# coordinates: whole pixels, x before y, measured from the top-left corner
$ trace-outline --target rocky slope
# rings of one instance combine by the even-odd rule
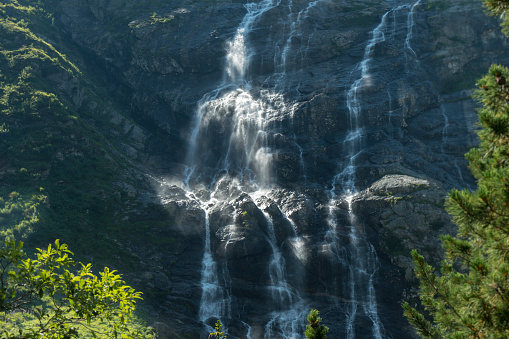
[[[219,317],[232,337],[284,338],[301,332],[306,312],[312,307],[319,309],[334,337],[408,338],[410,330],[401,315],[400,301],[416,295],[408,252],[415,247],[432,261],[440,261],[439,235],[455,231],[442,205],[449,188],[475,186],[462,155],[475,144],[475,105],[469,95],[477,77],[486,72],[490,63],[506,63],[507,45],[495,19],[484,16],[477,1],[455,0],[414,1],[266,0],[247,6],[245,1],[201,1],[67,0],[53,2],[55,36],[41,32],[41,39],[59,46],[88,79],[52,72],[43,76],[61,99],[86,118],[92,129],[109,138],[106,149],[125,165],[124,175],[112,180],[120,195],[112,228],[105,232],[121,256],[111,262],[117,265],[125,258],[134,263],[124,277],[146,293],[145,311],[167,337],[205,338],[208,326]],[[55,159],[65,158],[69,152],[55,151]]]

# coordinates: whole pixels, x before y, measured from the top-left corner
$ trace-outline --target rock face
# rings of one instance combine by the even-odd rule
[[[494,20],[484,16],[478,3],[459,0],[439,1],[322,0],[204,1],[181,0],[162,2],[125,0],[63,1],[57,9],[58,26],[76,49],[89,57],[75,57],[87,69],[99,68],[111,91],[131,107],[130,115],[147,130],[151,126],[165,145],[137,132],[137,125],[124,126],[146,155],[142,161],[158,176],[158,195],[148,199],[165,207],[172,219],[167,229],[161,230],[161,237],[184,239],[167,245],[138,244],[133,251],[147,264],[147,271],[130,277],[149,292],[148,313],[158,320],[156,326],[167,337],[204,338],[216,319],[221,319],[231,338],[300,338],[309,308],[318,308],[333,337],[362,338],[408,338],[411,332],[401,314],[400,301],[414,294],[409,250],[416,248],[433,262],[440,261],[439,235],[455,231],[442,205],[450,187],[474,187],[462,155],[476,143],[474,129],[475,105],[469,95],[476,78],[485,72],[490,64],[507,62],[507,44]],[[123,119],[113,117],[112,123],[121,125]]]
[[[440,183],[429,179],[420,179],[404,175],[387,175],[374,183],[367,189],[359,193],[355,200],[355,207],[362,219],[370,225],[379,225],[378,233],[382,239],[380,243],[383,251],[389,255],[392,263],[401,268],[405,269],[405,279],[412,281],[412,265],[408,254],[412,249],[416,249],[436,264],[441,260],[442,249],[438,240],[440,234],[454,234],[454,227],[443,207],[444,198],[447,193]]]

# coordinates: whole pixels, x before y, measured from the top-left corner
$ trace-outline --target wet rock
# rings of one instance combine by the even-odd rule
[[[441,234],[454,234],[455,228],[443,207],[446,191],[439,182],[426,178],[418,178],[405,175],[387,175],[374,183],[367,189],[359,193],[355,200],[355,209],[367,223],[377,228],[377,235],[384,251],[395,265],[405,270],[405,279],[414,280],[413,275],[408,274],[413,269],[413,265],[408,255],[412,249],[416,249],[432,263],[439,264],[443,254],[441,243],[437,240]]]

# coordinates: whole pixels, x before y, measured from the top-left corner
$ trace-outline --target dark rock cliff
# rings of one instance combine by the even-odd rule
[[[243,1],[204,1],[64,0],[55,7],[56,23],[73,59],[86,71],[94,73],[124,110],[111,116],[114,124],[123,128],[137,145],[124,151],[156,179],[149,180],[157,194],[129,188],[137,202],[162,205],[170,217],[167,225],[153,230],[163,242],[152,244],[133,238],[124,240],[124,245],[145,267],[125,276],[147,293],[147,312],[164,332],[191,338],[205,337],[206,325],[220,317],[232,337],[278,338],[302,329],[303,324],[291,324],[299,316],[303,323],[309,308],[318,308],[333,337],[407,338],[411,331],[402,316],[400,301],[416,296],[408,252],[414,247],[434,262],[441,260],[438,235],[455,231],[442,207],[448,188],[475,186],[462,155],[475,144],[475,104],[469,96],[477,78],[493,63],[507,63],[507,44],[495,20],[484,15],[478,2],[461,0],[397,1],[283,0],[267,6],[239,36],[239,27],[253,10]],[[258,102],[266,113],[257,128],[266,135],[262,148],[255,140],[253,148],[266,151],[246,166],[232,136],[251,134],[232,134],[238,109],[231,102],[206,108],[207,129],[196,128],[199,105],[226,97],[232,87],[241,94],[250,93],[251,106]],[[227,53],[236,35],[244,38],[250,60],[239,82],[229,81]],[[360,287],[351,287],[359,276],[351,268],[369,273],[376,303],[360,297]],[[223,301],[204,301],[206,284],[214,286]],[[355,260],[355,251],[374,251],[367,263]],[[216,271],[217,281],[203,281],[207,267]],[[275,283],[275,267],[283,266],[285,279]],[[69,93],[69,101],[80,101],[63,79],[58,79]],[[289,296],[274,298],[273,286],[281,287]],[[362,136],[354,147],[349,142],[357,130]],[[354,178],[355,192],[348,192],[349,178]],[[190,165],[195,171],[183,186]],[[353,165],[354,174],[344,174]],[[362,230],[352,236],[352,227]]]

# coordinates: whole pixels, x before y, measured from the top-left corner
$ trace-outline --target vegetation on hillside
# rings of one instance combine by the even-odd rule
[[[80,218],[79,213],[87,199],[93,199],[94,194],[84,196],[81,188],[86,181],[91,191],[101,189],[101,180],[113,176],[114,168],[102,156],[99,145],[93,145],[92,129],[67,102],[62,101],[55,89],[60,81],[80,77],[80,71],[51,45],[33,33],[30,28],[37,28],[37,32],[51,31],[51,17],[38,3],[12,1],[0,4],[0,112],[2,124],[0,136],[0,168],[1,181],[0,196],[4,201],[15,201],[17,206],[24,206],[32,219],[39,218],[45,207],[51,204],[53,213],[45,213],[37,227],[47,227],[47,239],[40,240],[47,242],[56,237],[53,230],[72,219],[79,229]],[[14,216],[11,223],[6,218],[14,212],[6,203],[1,231],[7,236],[11,235],[19,239],[25,239],[33,231],[34,223],[29,227],[23,227]],[[71,200],[77,205],[69,206]]]
[[[145,209],[151,219],[148,223],[145,216],[137,213],[138,202],[121,185],[131,185],[134,189],[140,185],[132,173],[136,173],[115,145],[130,143],[121,133],[123,126],[112,123],[111,111],[117,111],[114,100],[86,73],[81,71],[66,54],[74,54],[62,40],[53,16],[56,1],[10,0],[0,2],[0,240],[23,240],[30,252],[58,238],[70,245],[79,259],[123,270],[136,271],[140,261],[122,244],[126,238],[150,242],[154,237],[159,242],[176,240],[156,238],[149,230],[169,223],[166,211],[148,204]],[[23,314],[24,323],[29,324],[30,314]],[[15,313],[13,319],[22,315]]]
[[[492,65],[488,74],[478,82],[479,89],[475,95],[482,105],[479,114],[479,130],[480,145],[466,153],[471,169],[477,180],[477,190],[472,192],[468,190],[451,190],[447,202],[447,208],[458,228],[457,237],[447,236],[442,237],[442,245],[446,254],[439,275],[416,251],[412,252],[416,275],[420,281],[420,295],[422,305],[431,317],[432,321],[408,304],[404,302],[405,315],[422,338],[509,338],[509,88],[506,83],[509,73],[507,68],[497,65]],[[499,0],[484,0],[485,4],[492,13],[504,17],[504,33],[509,34],[508,2]]]
[[[96,261],[108,258],[109,264],[116,258],[124,257],[114,263],[119,266],[132,264],[131,255],[111,241],[112,235],[119,238],[129,237],[150,240],[149,225],[138,215],[130,218],[129,211],[135,208],[137,202],[121,187],[127,183],[134,187],[139,184],[130,174],[130,165],[114,146],[130,142],[124,138],[115,136],[115,129],[122,129],[111,122],[112,118],[108,112],[115,111],[114,100],[108,101],[107,93],[89,81],[89,76],[80,71],[61,50],[65,49],[52,13],[54,4],[50,1],[13,0],[0,2],[0,238],[21,239],[33,248],[60,238],[73,247],[77,255],[94,256]],[[155,210],[152,219],[169,220],[163,211]],[[101,91],[102,99],[96,94]]]

